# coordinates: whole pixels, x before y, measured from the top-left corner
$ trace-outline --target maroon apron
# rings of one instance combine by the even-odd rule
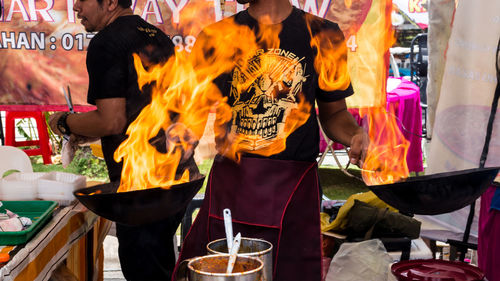
[[[222,157],[216,157],[208,181],[204,200],[196,219],[186,237],[178,261],[207,254],[206,245],[211,241],[226,237],[223,218],[223,209],[229,208],[232,214],[234,235],[241,231],[242,236],[267,240],[273,244],[274,281],[321,281],[321,245],[319,191],[316,162],[286,161],[243,157],[239,164]]]

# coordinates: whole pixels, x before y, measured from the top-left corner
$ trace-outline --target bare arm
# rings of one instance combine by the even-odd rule
[[[89,112],[77,114],[70,114],[66,120],[72,134],[74,134],[89,137],[101,137],[121,133],[125,129],[126,123],[126,98],[109,98],[107,99],[100,99],[96,100],[97,109]],[[61,133],[57,127],[57,122],[64,113],[61,111],[50,116],[49,120],[49,124],[51,128],[56,134],[61,135]]]
[[[319,117],[322,127],[329,138],[338,142],[346,146],[350,147],[349,155],[351,163],[361,166],[368,146],[369,139],[366,133],[357,123],[348,110],[344,99],[333,102],[322,102],[318,100]]]

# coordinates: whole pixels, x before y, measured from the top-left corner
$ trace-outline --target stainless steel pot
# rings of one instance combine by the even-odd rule
[[[209,255],[185,260],[180,264],[176,276],[176,281],[258,281],[262,280],[263,262],[257,258],[252,257],[238,256],[232,273],[226,273],[229,255]]]
[[[241,256],[255,257],[260,259],[264,264],[263,273],[263,277],[262,281],[272,281],[273,269],[272,257],[272,253],[273,245],[269,242],[261,239],[247,238],[243,237],[241,240],[240,248],[238,253],[238,257]],[[207,250],[209,254],[228,254],[227,242],[225,238],[217,240],[210,242],[207,246]]]

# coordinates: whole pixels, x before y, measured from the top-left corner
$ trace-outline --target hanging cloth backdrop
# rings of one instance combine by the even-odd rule
[[[76,17],[72,0],[0,0],[3,9],[0,15],[0,109],[13,106],[19,110],[66,110],[67,106],[61,87],[70,86],[73,100],[77,110],[85,110],[88,79],[85,66],[86,48],[94,34],[85,31]],[[133,0],[133,12],[165,31],[173,41],[179,51],[190,51],[196,40],[196,36],[203,26],[231,15],[246,8],[233,0]],[[380,9],[389,5],[386,0],[363,0],[357,1],[331,0],[291,0],[292,4],[308,12],[338,23],[344,32],[349,49],[349,58],[354,64],[362,59],[356,57],[360,48],[369,44],[362,44],[364,35],[356,36],[363,31],[363,26],[371,24],[370,14],[383,14]],[[356,102],[351,102],[350,106],[368,106],[378,102],[384,105],[384,101],[375,101],[376,92],[371,92],[371,98],[358,98]],[[385,76],[385,70],[379,64],[370,62],[375,77]],[[352,79],[356,90],[356,71],[350,66]],[[188,16],[194,10],[197,17]],[[200,16],[207,16],[209,20],[202,20]],[[368,81],[372,86],[374,81]]]
[[[479,167],[485,141],[495,90],[498,82],[496,74],[497,52],[498,41],[500,37],[500,1],[488,1],[479,5],[474,1],[459,1],[456,11],[452,12],[454,4],[446,0],[441,0],[431,5],[430,50],[430,70],[432,86],[428,101],[433,113],[430,121],[432,125],[432,139],[428,156],[426,174],[463,170]],[[462,240],[464,230],[466,226],[470,207],[465,207],[454,212],[431,217],[435,223],[451,230],[443,236],[449,239]],[[490,167],[500,166],[500,112],[498,108],[492,128],[492,134],[485,166]],[[472,224],[470,243],[476,243],[478,232],[477,221],[480,203],[476,203],[475,217]],[[438,65],[441,60],[445,65]]]
[[[427,174],[475,168],[479,167],[487,130],[493,99],[498,81],[496,75],[497,47],[500,36],[500,18],[498,14],[500,7],[500,1],[489,1],[488,5],[478,5],[473,1],[460,1],[455,12],[453,24],[446,52],[446,59],[439,97],[437,101],[435,117],[428,161]],[[500,115],[497,108],[497,112],[492,128],[492,132],[488,155],[485,166],[490,167],[500,166]]]

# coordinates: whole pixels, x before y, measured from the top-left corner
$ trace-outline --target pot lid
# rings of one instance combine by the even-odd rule
[[[418,260],[402,261],[392,265],[391,270],[398,280],[403,281],[415,281],[419,280],[428,281],[465,281],[484,280],[484,273],[479,268],[462,262],[428,259],[426,260]]]

